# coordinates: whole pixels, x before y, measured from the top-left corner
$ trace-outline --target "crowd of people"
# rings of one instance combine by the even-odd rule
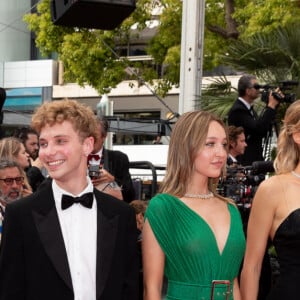
[[[243,75],[238,82],[238,97],[229,112],[227,124],[210,112],[196,110],[182,114],[173,128],[170,140],[165,176],[156,195],[148,202],[135,198],[135,193],[129,170],[129,160],[125,153],[105,149],[104,144],[108,130],[108,122],[95,116],[90,108],[74,100],[63,100],[44,103],[34,113],[30,128],[19,128],[13,136],[0,139],[0,217],[2,234],[0,244],[0,300],[23,299],[37,300],[44,299],[158,300],[162,299],[193,300],[201,299],[256,300],[298,299],[296,282],[300,273],[297,255],[300,235],[297,226],[300,204],[297,195],[300,185],[300,100],[295,101],[287,109],[278,139],[276,158],[274,162],[275,175],[261,182],[254,196],[246,231],[235,199],[220,194],[218,188],[220,179],[227,175],[228,168],[251,165],[254,161],[263,161],[262,141],[272,126],[280,103],[271,93],[264,110],[259,116],[252,107],[259,94],[257,79],[251,75]],[[272,281],[268,250],[271,243],[275,249],[280,267],[280,274],[276,282]]]

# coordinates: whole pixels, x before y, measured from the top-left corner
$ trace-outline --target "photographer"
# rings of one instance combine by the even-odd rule
[[[93,185],[100,190],[128,203],[134,199],[135,193],[129,169],[129,163],[128,156],[124,153],[120,151],[109,150],[104,148],[104,142],[107,136],[109,125],[107,120],[102,118],[97,119],[98,131],[98,141],[94,144],[94,148],[92,152],[88,157],[89,173],[94,173],[95,170],[97,174],[91,174]],[[92,168],[90,167],[96,167],[96,169]]]
[[[260,161],[264,160],[263,155],[262,139],[266,136],[269,130],[271,130],[273,122],[275,121],[276,109],[280,102],[273,97],[271,92],[269,95],[267,105],[259,117],[253,109],[252,103],[253,105],[254,100],[258,98],[260,93],[258,84],[255,76],[246,74],[241,77],[238,82],[238,98],[234,103],[229,112],[228,117],[228,125],[240,126],[244,128],[245,132],[247,146],[244,153],[241,157],[241,163],[245,166],[250,165],[255,161]]]

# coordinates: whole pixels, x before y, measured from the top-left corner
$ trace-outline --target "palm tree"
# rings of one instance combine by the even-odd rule
[[[222,57],[223,64],[230,66],[239,71],[256,75],[260,82],[274,86],[279,86],[285,90],[282,91],[289,96],[296,95],[300,95],[300,85],[295,85],[287,86],[282,82],[291,81],[296,81],[300,79],[300,22],[288,24],[284,27],[280,27],[273,31],[268,33],[258,33],[245,39],[233,41],[226,55]],[[213,84],[204,90],[200,99],[201,109],[209,110],[226,119],[227,113],[236,97],[236,94],[224,75],[221,78],[212,83]],[[281,120],[286,109],[289,105],[291,101],[283,101],[279,108],[278,121]],[[256,105],[259,111],[266,105],[260,101],[256,101]]]
[[[269,33],[258,33],[245,39],[233,41],[226,55],[222,57],[223,63],[230,66],[239,71],[252,74],[258,78],[259,82],[267,84],[274,87],[279,86],[286,96],[279,107],[277,115],[277,120],[274,127],[279,131],[286,108],[300,95],[300,86],[297,82],[300,78],[300,24],[299,22],[289,24],[284,27],[280,27]],[[202,96],[198,99],[202,109],[211,111],[223,118],[226,122],[227,115],[230,108],[237,96],[235,90],[223,75],[202,91]],[[265,103],[258,99],[255,104],[258,112],[265,107]],[[272,156],[273,149],[269,145],[265,145],[268,158]],[[292,82],[292,85],[286,84],[287,81]],[[266,87],[265,92],[269,91]]]
[[[284,27],[280,27],[269,33],[258,33],[246,39],[242,40],[234,41],[228,50],[228,53],[223,58],[223,62],[232,66],[239,70],[244,70],[256,75],[259,78],[268,82],[279,82],[285,80],[291,80],[298,79],[300,74],[300,22],[295,23],[290,23]]]

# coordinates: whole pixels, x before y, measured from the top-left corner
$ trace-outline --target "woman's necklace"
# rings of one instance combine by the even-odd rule
[[[214,194],[210,191],[209,193],[205,194],[196,194],[186,193],[184,196],[184,197],[191,198],[209,199],[214,197]]]
[[[300,174],[297,173],[293,171],[291,171],[291,174],[298,178],[300,178]]]

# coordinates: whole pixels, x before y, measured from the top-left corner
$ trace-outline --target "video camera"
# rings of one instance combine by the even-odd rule
[[[273,161],[257,161],[253,162],[251,166],[239,166],[227,167],[226,177],[221,179],[218,186],[218,192],[222,195],[226,197],[232,198],[237,204],[243,199],[248,198],[252,199],[259,184],[265,179],[265,175],[270,172],[274,172]]]
[[[246,229],[253,198],[258,187],[261,182],[265,179],[265,175],[270,172],[274,172],[273,161],[257,161],[253,162],[251,166],[227,166],[227,173],[225,178],[221,178],[218,185],[217,190],[219,194],[225,197],[231,198],[236,204],[241,214],[243,224],[246,231]]]
[[[230,181],[230,184],[237,183],[242,183],[243,185],[252,186],[252,187],[257,186],[265,179],[265,174],[269,172],[273,172],[274,170],[272,161],[256,161],[250,166],[240,166],[228,167],[227,170],[226,178],[226,182]],[[226,196],[231,196],[227,194]]]
[[[296,99],[296,94],[294,93],[289,93],[291,92],[286,93],[286,91],[290,91],[294,88],[292,87],[297,87],[299,83],[298,81],[281,81],[279,85],[276,86],[267,84],[265,85],[254,84],[254,89],[261,90],[261,99],[264,103],[268,103],[269,97],[270,92],[272,92],[272,96],[278,101],[280,102],[291,103],[295,101]],[[283,95],[283,96],[274,90],[277,88],[279,88]]]

